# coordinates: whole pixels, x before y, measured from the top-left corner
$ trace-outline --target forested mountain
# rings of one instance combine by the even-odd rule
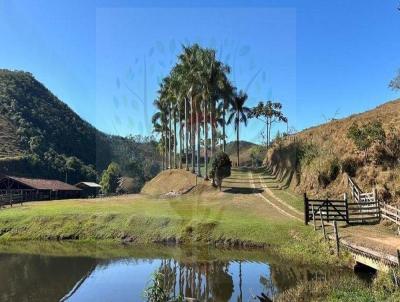
[[[18,71],[11,71],[2,69],[0,73],[0,173],[14,174],[28,176],[43,177],[63,179],[67,178],[70,183],[82,180],[96,180],[99,173],[113,160],[120,165],[123,172],[131,176],[143,176],[145,167],[153,163],[157,164],[158,158],[156,150],[156,144],[151,138],[135,137],[126,138],[108,135],[99,131],[81,118],[48,90],[45,86],[36,80],[30,73]]]

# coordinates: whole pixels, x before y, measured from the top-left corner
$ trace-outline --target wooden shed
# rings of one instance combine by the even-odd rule
[[[82,197],[87,197],[85,198],[91,197],[95,197],[98,195],[101,188],[102,187],[98,184],[93,182],[81,182],[75,185],[75,186],[81,189],[82,191]]]
[[[76,187],[58,180],[39,179],[27,178],[4,175],[0,176],[0,196],[3,201],[9,198],[20,201],[47,200],[58,199],[80,198],[82,190]]]

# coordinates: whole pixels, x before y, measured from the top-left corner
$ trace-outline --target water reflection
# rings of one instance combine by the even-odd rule
[[[146,248],[141,247],[139,251],[132,251],[133,255],[122,258],[108,258],[69,256],[52,256],[21,254],[0,254],[0,301],[133,301],[143,301],[143,292],[154,272],[162,272],[164,288],[172,297],[182,296],[196,298],[201,301],[266,301],[274,299],[278,293],[294,285],[301,280],[325,279],[335,272],[328,273],[314,268],[306,267],[299,268],[270,258],[260,261],[258,256],[253,259],[254,254],[239,251],[227,252],[217,250],[198,253],[192,250],[188,251],[177,248],[170,248],[166,250],[152,249],[146,252]]]
[[[43,257],[35,255],[20,255],[0,254],[0,301],[7,301],[29,302],[34,301],[57,301],[78,283],[81,279],[90,274],[96,265],[96,259],[75,257],[72,261],[69,257]]]

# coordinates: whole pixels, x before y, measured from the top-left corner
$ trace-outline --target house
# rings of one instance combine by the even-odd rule
[[[75,186],[81,189],[82,191],[82,197],[95,197],[98,195],[101,188],[102,187],[98,184],[93,182],[81,182],[75,185]]]
[[[76,187],[58,180],[38,179],[19,177],[4,175],[0,175],[0,196],[10,196],[11,200],[14,196],[18,196],[18,200],[23,201],[44,200],[59,199],[80,198],[82,190]]]

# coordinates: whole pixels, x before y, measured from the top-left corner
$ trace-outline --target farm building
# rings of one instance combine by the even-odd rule
[[[15,201],[22,201],[45,200],[58,199],[79,198],[81,195],[81,189],[58,180],[38,179],[26,178],[2,175],[0,177],[0,195],[2,200],[11,199]]]
[[[102,187],[98,184],[93,182],[81,182],[75,185],[75,186],[81,189],[82,191],[81,196],[84,197],[95,197],[98,195],[101,188]]]

